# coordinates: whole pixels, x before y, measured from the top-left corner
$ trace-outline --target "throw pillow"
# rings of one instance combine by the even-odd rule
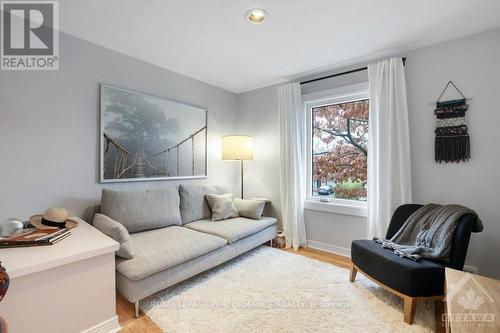
[[[233,202],[240,216],[252,219],[259,220],[262,218],[262,214],[265,206],[265,202],[258,200],[247,200],[235,198]]]
[[[206,193],[223,194],[229,192],[220,186],[185,185],[179,185],[180,205],[180,212],[183,224],[204,219],[208,219],[211,218],[211,212],[205,197]]]
[[[131,238],[127,230],[123,225],[107,216],[102,214],[98,213],[94,215],[93,226],[99,230],[119,243],[120,247],[116,253],[116,255],[126,259],[132,259],[134,256],[133,246],[131,240]]]
[[[213,194],[206,194],[206,199],[210,208],[212,212],[212,221],[217,221],[231,218],[238,217],[238,212],[233,203],[233,194],[225,194],[221,195]]]

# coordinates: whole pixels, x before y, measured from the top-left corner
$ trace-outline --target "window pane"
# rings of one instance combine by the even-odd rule
[[[369,99],[328,105],[312,108],[312,150],[312,196],[329,197],[354,200],[366,200],[367,194],[367,158]]]

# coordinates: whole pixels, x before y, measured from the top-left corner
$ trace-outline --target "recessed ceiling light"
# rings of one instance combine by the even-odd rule
[[[263,9],[258,8],[254,8],[246,12],[245,16],[248,21],[249,22],[253,24],[262,24],[265,20],[267,17],[267,12]]]

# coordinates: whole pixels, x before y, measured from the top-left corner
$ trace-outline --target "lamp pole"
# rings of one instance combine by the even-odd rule
[[[243,185],[243,160],[244,159],[240,160],[241,164],[241,170],[240,174],[241,178],[241,199],[243,199],[244,190]]]
[[[241,200],[244,196],[244,160],[253,160],[253,138],[249,136],[239,135],[229,135],[222,137],[222,159],[225,160],[240,161]]]

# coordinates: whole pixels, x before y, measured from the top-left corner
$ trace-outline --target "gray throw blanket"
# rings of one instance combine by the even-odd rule
[[[409,217],[403,225],[390,240],[375,237],[374,241],[381,244],[385,248],[394,250],[394,253],[402,257],[406,257],[413,260],[417,260],[423,258],[434,260],[448,260],[450,255],[451,245],[458,220],[465,214],[472,214],[476,217],[476,221],[473,227],[473,232],[480,232],[484,229],[481,221],[473,210],[459,205],[449,205],[427,204],[416,211]]]

